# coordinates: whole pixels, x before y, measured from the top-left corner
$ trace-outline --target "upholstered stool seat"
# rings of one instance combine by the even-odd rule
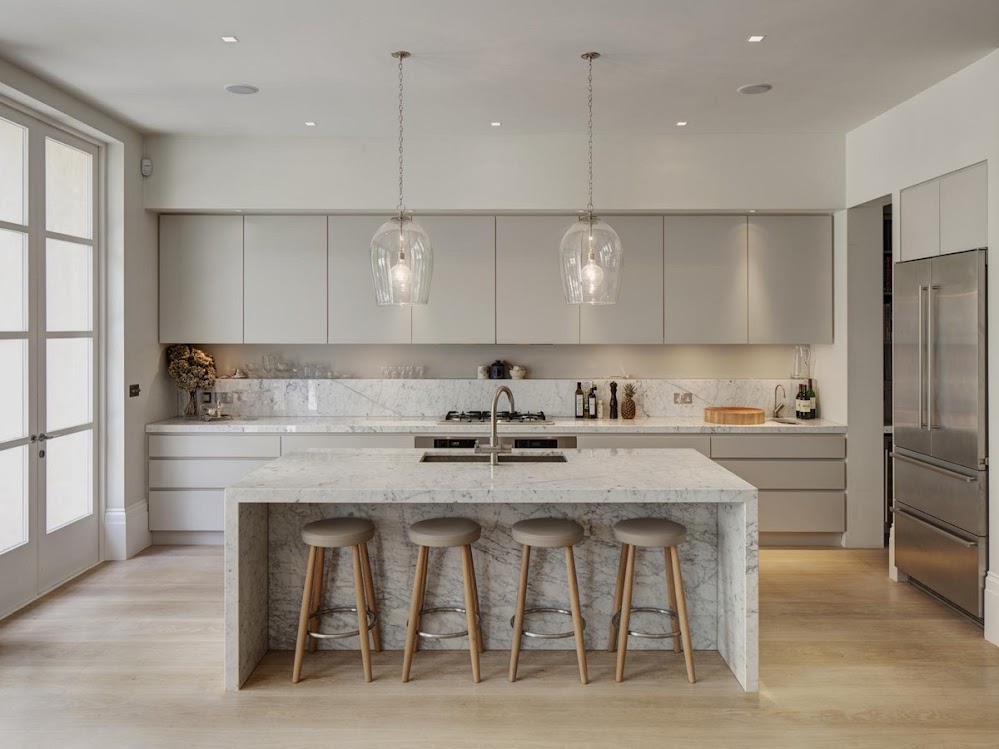
[[[584,535],[583,527],[578,523],[572,520],[557,518],[536,518],[517,522],[512,527],[512,534],[515,541],[520,544],[533,547],[558,548],[572,546],[583,541]]]
[[[458,547],[468,545],[478,540],[481,535],[481,526],[476,522],[469,519],[457,517],[444,517],[422,520],[410,525],[408,532],[410,541],[418,546],[443,548]]]
[[[373,538],[375,534],[375,525],[370,521],[363,518],[329,518],[309,523],[302,528],[302,539],[307,545],[328,548],[337,548],[356,545],[365,543]]]
[[[620,521],[613,526],[614,537],[621,543],[644,548],[667,548],[680,545],[685,541],[687,530],[683,525],[669,520],[656,518],[634,518]]]

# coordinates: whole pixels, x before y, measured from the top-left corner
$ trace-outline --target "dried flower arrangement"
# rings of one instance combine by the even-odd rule
[[[184,415],[191,416],[197,415],[196,391],[200,389],[209,389],[214,386],[217,374],[213,357],[199,349],[183,344],[167,347],[168,372],[175,383],[178,390],[189,393],[190,398]]]

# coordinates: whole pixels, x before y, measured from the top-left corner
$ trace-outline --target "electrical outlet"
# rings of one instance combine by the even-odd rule
[[[228,405],[234,403],[234,398],[232,393],[228,392],[223,392],[218,394],[219,400],[222,404]]]
[[[692,393],[688,392],[674,392],[674,404],[688,405],[692,404]]]
[[[129,397],[138,397],[140,394],[140,384],[131,384],[129,387]]]
[[[212,391],[204,391],[201,395],[202,403],[210,405],[213,401],[213,395]]]

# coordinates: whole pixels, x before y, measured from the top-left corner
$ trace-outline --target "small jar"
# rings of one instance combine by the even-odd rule
[[[605,402],[602,400],[597,400],[597,419],[605,419]]]

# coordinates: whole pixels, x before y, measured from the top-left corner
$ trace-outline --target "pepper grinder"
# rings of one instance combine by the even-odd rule
[[[618,384],[612,381],[609,385],[611,391],[611,395],[609,403],[609,419],[618,419],[618,409],[617,390]]]

